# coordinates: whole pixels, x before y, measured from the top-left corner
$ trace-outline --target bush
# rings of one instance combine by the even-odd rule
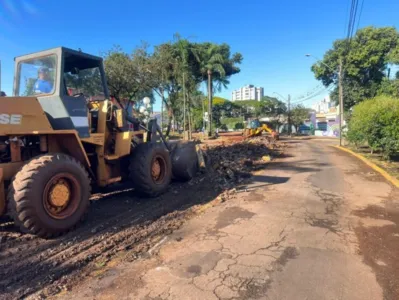
[[[220,127],[221,130],[223,130],[227,131],[228,129],[227,125],[226,124],[222,124]]]
[[[233,130],[240,129],[244,128],[244,127],[243,123],[242,118],[223,118],[221,121],[221,123],[227,126],[227,128]]]
[[[366,143],[370,146],[372,150],[381,150],[385,158],[389,158],[393,155],[399,152],[399,99],[396,99],[385,96],[381,96],[364,101],[354,106],[353,113],[349,121],[347,137],[349,141],[357,145],[361,143]]]
[[[244,129],[244,124],[241,122],[237,123],[236,123],[234,127],[235,130]]]

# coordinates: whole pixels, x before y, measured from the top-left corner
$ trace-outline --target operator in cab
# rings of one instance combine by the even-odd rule
[[[52,86],[51,82],[49,80],[49,72],[48,68],[44,67],[41,67],[38,72],[38,78],[34,85],[34,89],[35,93],[42,93],[46,94],[51,92],[53,87]]]

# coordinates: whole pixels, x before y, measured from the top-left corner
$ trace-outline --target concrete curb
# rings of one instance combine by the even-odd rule
[[[348,149],[341,146],[335,146],[335,145],[331,147],[333,147],[341,150],[345,152],[349,153],[354,156],[361,160],[366,164],[377,172],[379,173],[387,180],[395,186],[399,188],[399,180],[390,175],[390,174],[375,164],[373,163],[365,157]]]

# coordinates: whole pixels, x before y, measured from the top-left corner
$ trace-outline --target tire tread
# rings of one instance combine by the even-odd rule
[[[40,171],[56,160],[65,161],[72,164],[77,168],[84,172],[85,182],[82,182],[82,189],[88,188],[90,193],[90,181],[89,174],[81,163],[69,155],[58,153],[53,154],[46,154],[36,157],[24,164],[11,181],[7,194],[8,214],[13,219],[16,226],[19,227],[22,232],[34,234],[45,238],[54,237],[71,230],[77,225],[62,231],[55,231],[50,228],[45,228],[41,226],[35,214],[34,204],[26,197],[34,184],[36,176],[40,176]],[[88,200],[85,211],[79,221],[81,221],[86,217],[89,204]]]

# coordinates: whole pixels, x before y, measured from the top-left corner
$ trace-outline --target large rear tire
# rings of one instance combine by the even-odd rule
[[[89,205],[90,189],[90,179],[84,167],[76,159],[64,154],[47,154],[35,158],[28,162],[16,175],[9,187],[8,197],[9,213],[16,225],[20,227],[21,231],[31,233],[46,238],[57,236],[70,230],[76,226],[85,216]]]
[[[185,181],[191,180],[195,176],[199,169],[199,165],[195,142],[177,142],[173,148],[171,157],[172,161],[172,173],[175,178],[180,180]]]
[[[143,195],[150,197],[155,197],[163,193],[167,190],[171,180],[171,160],[170,155],[166,148],[162,145],[157,143],[142,143],[135,147],[132,153],[129,166],[130,178],[136,191]]]

